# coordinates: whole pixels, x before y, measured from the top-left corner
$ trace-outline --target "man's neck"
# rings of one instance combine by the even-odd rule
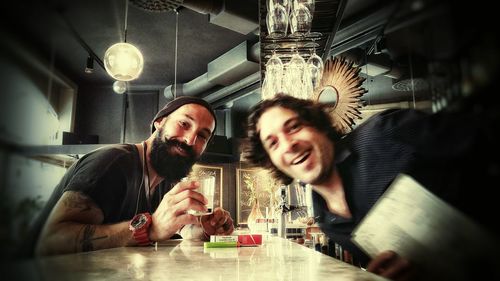
[[[153,141],[151,138],[144,141],[146,152],[145,154],[146,158],[144,160],[147,166],[148,178],[149,178],[151,191],[153,191],[156,186],[162,181],[163,181],[163,178],[157,174],[156,170],[153,167],[151,163],[150,156],[152,148]],[[140,143],[139,146],[143,147]]]
[[[313,189],[319,194],[320,194],[325,201],[330,212],[341,216],[347,218],[351,218],[352,216],[348,205],[345,196],[345,192],[342,180],[336,168],[333,168],[333,172],[331,174],[326,180],[321,183],[313,185]]]

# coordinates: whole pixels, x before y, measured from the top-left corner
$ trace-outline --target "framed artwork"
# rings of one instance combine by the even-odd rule
[[[237,178],[236,182],[237,188],[237,224],[248,224],[249,218],[256,218],[273,217],[275,208],[276,208],[279,202],[279,184],[272,177],[267,170],[261,169],[241,169],[237,168],[236,171]]]
[[[223,191],[222,193],[223,181],[223,167],[195,164],[190,175],[204,176],[208,175],[216,177],[215,178],[215,185],[214,204],[214,208],[217,207],[222,207],[222,197]]]

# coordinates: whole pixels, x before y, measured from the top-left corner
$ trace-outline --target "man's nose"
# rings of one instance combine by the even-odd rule
[[[186,132],[184,136],[184,141],[187,145],[192,146],[195,144],[197,137],[196,133],[194,132]]]
[[[281,140],[282,146],[282,147],[284,150],[284,152],[294,152],[297,146],[297,142],[294,138],[290,136],[284,135]]]

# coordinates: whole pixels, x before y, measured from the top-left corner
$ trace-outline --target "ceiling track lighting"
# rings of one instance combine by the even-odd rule
[[[94,69],[94,60],[90,55],[87,57],[86,64],[85,73],[93,73]]]

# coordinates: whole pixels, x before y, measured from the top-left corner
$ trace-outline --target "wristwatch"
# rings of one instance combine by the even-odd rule
[[[149,238],[149,229],[152,222],[152,218],[150,213],[141,213],[136,215],[135,215],[131,221],[130,220],[129,228],[133,233],[133,237],[138,244],[142,246],[149,245],[151,244],[151,240]]]

